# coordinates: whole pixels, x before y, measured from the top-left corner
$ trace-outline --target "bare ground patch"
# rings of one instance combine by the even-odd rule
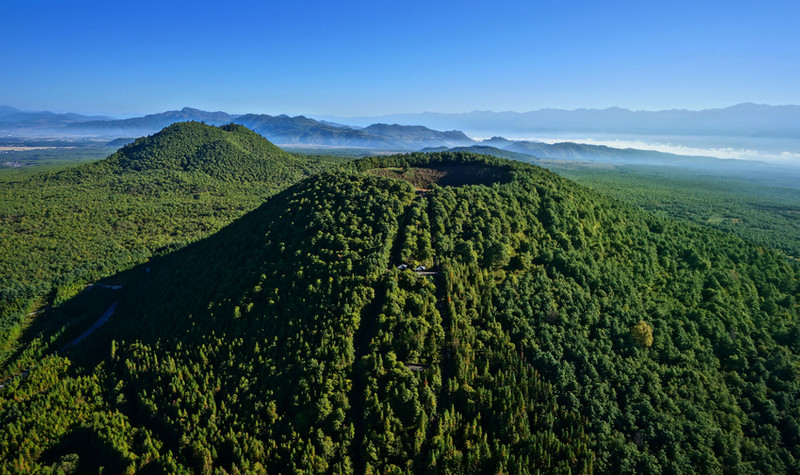
[[[397,167],[377,168],[369,170],[370,173],[380,176],[401,179],[409,182],[418,190],[429,190],[434,183],[441,186],[488,185],[495,183],[505,183],[511,180],[509,172],[504,168],[480,164],[448,164],[446,165],[435,165],[428,167],[417,167],[401,168]]]

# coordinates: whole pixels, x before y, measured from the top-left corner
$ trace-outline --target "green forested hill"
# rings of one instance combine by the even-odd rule
[[[120,275],[122,290],[90,289],[43,316],[23,337],[26,344],[4,367],[5,388],[0,389],[0,459],[8,471],[63,470],[242,472],[336,472],[557,473],[582,472],[661,473],[782,473],[799,471],[800,411],[798,404],[798,267],[773,251],[753,246],[733,236],[651,215],[600,195],[536,167],[463,153],[364,158],[344,170],[316,175],[284,191],[210,237]],[[394,175],[451,183],[421,193]],[[107,323],[79,343],[69,345],[109,308],[114,310]],[[397,269],[400,264],[427,266],[424,272]]]
[[[155,135],[140,138],[99,164],[98,168],[107,168],[118,173],[129,171],[175,171],[198,172],[216,179],[238,182],[250,180],[273,181],[279,173],[286,173],[287,166],[296,165],[297,159],[274,145],[260,135],[240,125],[232,124],[216,127],[194,122],[182,122],[171,125]]]
[[[256,207],[275,192],[333,163],[334,159],[298,157],[285,153],[260,136],[241,126],[231,125],[218,128],[195,122],[173,124],[157,134],[139,139],[104,160],[52,173],[42,173],[15,180],[5,180],[0,188],[0,363],[19,334],[21,319],[38,306],[61,302],[93,280],[107,276],[141,263],[154,254],[163,253],[209,234]]]

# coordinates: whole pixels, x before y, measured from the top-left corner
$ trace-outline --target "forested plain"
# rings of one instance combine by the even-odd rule
[[[599,166],[550,163],[552,169],[558,173],[601,192],[656,213],[733,233],[747,240],[783,251],[796,259],[800,257],[800,189],[796,169],[790,174],[779,168],[772,170],[762,164],[767,174],[756,167],[750,175],[745,175],[747,170],[725,173],[722,167],[703,170],[647,165]]]
[[[363,158],[302,178],[334,164],[334,159],[289,156],[239,126],[216,128],[190,123],[138,141],[104,161],[14,184],[4,201],[22,207],[4,228],[14,247],[34,256],[26,265],[3,249],[16,291],[5,301],[10,315],[26,311],[32,298],[54,292],[53,307],[7,335],[0,403],[0,472],[166,471],[170,472],[577,473],[783,473],[800,471],[798,265],[782,253],[723,232],[653,214],[578,185],[538,167],[467,153],[435,153]],[[108,322],[79,343],[70,345],[108,309],[115,309]],[[126,269],[106,282],[122,285],[118,290],[96,286],[79,292],[85,282]],[[21,190],[36,186],[44,190],[40,202]],[[63,220],[31,213],[40,208],[62,214]],[[69,246],[42,246],[50,237]],[[72,218],[84,205],[89,218]]]

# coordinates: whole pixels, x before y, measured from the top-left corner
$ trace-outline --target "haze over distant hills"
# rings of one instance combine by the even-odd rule
[[[344,118],[333,116],[322,116],[321,118],[357,125],[379,122],[418,123],[435,128],[456,128],[475,135],[490,135],[498,133],[560,132],[566,130],[599,133],[628,133],[654,135],[744,135],[758,137],[785,137],[800,138],[800,105],[782,105],[778,106],[744,103],[725,108],[694,111],[683,109],[655,111],[634,111],[617,107],[602,109],[544,109],[527,112],[512,112],[475,111],[466,113],[438,113],[432,112]]]
[[[751,137],[800,138],[800,105],[765,105],[745,103],[725,108],[700,110],[677,109],[657,111],[634,111],[617,107],[602,109],[544,109],[526,112],[502,111],[476,111],[465,113],[442,113],[432,112],[351,117],[316,115],[317,120],[309,119],[316,125],[326,125],[337,129],[346,128],[358,129],[376,124],[415,124],[439,130],[462,130],[474,136],[493,136],[497,134],[570,131],[593,133],[610,133],[660,135],[705,135],[724,136],[743,135]],[[91,116],[24,111],[8,106],[0,106],[0,129],[68,126],[73,131],[98,131],[119,129],[158,130],[177,121],[196,120],[219,126],[240,119],[251,122],[263,118],[274,117],[264,114],[231,114],[219,111],[210,112],[188,107],[178,110],[152,114],[141,117],[118,120],[105,116]]]
[[[445,128],[461,130],[471,137],[490,137],[499,135],[520,140],[532,140],[548,142],[575,142],[619,148],[633,148],[688,155],[699,155],[738,159],[797,161],[800,157],[800,105],[782,105],[778,106],[743,103],[731,107],[696,111],[681,109],[657,111],[633,111],[621,108],[564,110],[558,109],[545,109],[527,112],[511,112],[476,111],[465,113],[421,113],[347,118],[323,115],[319,118],[357,125],[363,125],[377,121],[420,124],[437,129]]]
[[[776,159],[792,162],[800,162],[800,105],[772,106],[746,103],[722,109],[700,110],[633,111],[621,108],[564,110],[545,109],[523,113],[480,111],[456,114],[430,113],[347,118],[322,116],[316,119],[300,115],[232,114],[220,111],[212,112],[186,107],[182,109],[120,120],[71,114],[54,114],[50,112],[25,112],[9,107],[0,107],[0,134],[22,136],[91,137],[118,138],[152,134],[173,123],[183,121],[198,121],[213,125],[223,125],[231,122],[246,126],[277,144],[318,147],[359,147],[382,150],[418,150],[426,148],[488,146],[547,159],[614,159],[640,152],[631,149],[666,152],[684,156],[710,156],[719,158]],[[473,137],[495,137],[483,143]],[[499,134],[516,140],[500,139]]]
[[[474,144],[476,142],[459,131],[442,132],[421,126],[412,126],[393,124],[373,124],[364,128],[356,128],[319,121],[302,116],[292,117],[285,115],[276,116],[249,114],[235,118],[234,122],[245,126],[263,135],[272,141],[281,144],[302,144],[332,146],[351,146],[377,148],[417,149],[430,146],[457,146]]]
[[[62,127],[70,123],[97,120],[111,120],[111,118],[106,116],[88,116],[71,113],[60,114],[47,111],[40,111],[36,112],[24,111],[8,106],[0,106],[0,131],[12,129],[30,129],[41,128]]]
[[[223,125],[231,122],[238,116],[219,111],[215,112],[209,112],[187,107],[185,107],[179,111],[168,111],[160,113],[150,114],[141,117],[118,120],[111,118],[105,118],[64,124],[68,133],[88,133],[102,135],[106,132],[114,133],[118,131],[152,133],[170,125],[175,122],[192,121],[206,122],[210,125]]]
[[[409,126],[394,124],[374,124],[364,128],[347,126],[298,116],[255,114],[234,115],[219,111],[211,112],[186,107],[180,110],[151,114],[141,117],[118,120],[101,117],[87,117],[70,114],[54,116],[46,112],[27,112],[18,123],[13,120],[14,115],[9,115],[9,120],[0,122],[0,131],[7,133],[40,135],[113,137],[146,135],[154,133],[176,122],[197,121],[217,126],[232,123],[243,125],[263,135],[273,142],[282,144],[359,147],[415,150],[426,147],[471,145],[477,143],[458,130],[443,132],[420,126]]]

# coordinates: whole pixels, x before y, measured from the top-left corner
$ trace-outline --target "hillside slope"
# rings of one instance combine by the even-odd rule
[[[277,191],[332,163],[333,159],[295,157],[282,151],[260,136],[236,124],[218,128],[194,122],[175,124],[157,134],[139,139],[103,160],[54,173],[46,173],[4,183],[0,191],[0,363],[16,335],[25,314],[71,296],[88,282],[127,269],[157,254],[206,236],[255,207]]]
[[[673,222],[621,204],[533,166],[463,153],[368,157],[340,171],[318,175],[291,187],[211,237],[131,271],[122,290],[88,290],[41,320],[27,347],[4,369],[8,381],[0,393],[0,441],[0,456],[9,470],[72,466],[78,469],[195,471],[434,472],[556,473],[579,472],[668,473],[699,472],[784,473],[798,470],[800,432],[798,268],[779,255],[712,230]],[[416,195],[410,183],[378,175],[439,177],[463,186],[437,186]],[[116,310],[107,323],[83,341],[54,356],[112,306]],[[399,270],[401,264],[427,267],[425,271]]]
[[[165,128],[157,134],[141,138],[119,150],[98,166],[107,166],[117,172],[144,172],[148,171],[175,172],[195,172],[207,175],[212,178],[231,181],[254,180],[268,181],[285,172],[287,167],[298,164],[298,159],[274,145],[262,136],[241,125],[231,124],[214,127],[195,122],[179,122]]]

